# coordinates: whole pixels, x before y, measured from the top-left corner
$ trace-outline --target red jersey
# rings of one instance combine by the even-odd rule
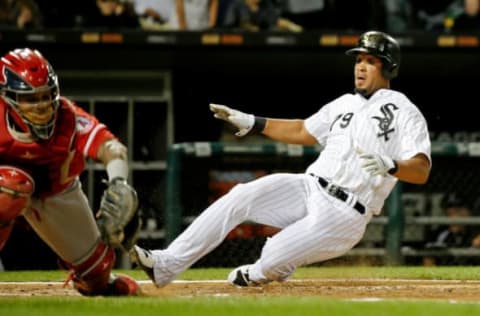
[[[36,190],[34,196],[47,197],[60,192],[67,188],[78,175],[84,170],[87,157],[96,160],[99,146],[105,141],[115,137],[105,125],[101,123],[93,116],[63,97],[61,97],[57,115],[55,128],[52,136],[47,140],[39,140],[33,139],[30,133],[13,128],[14,121],[9,115],[9,106],[0,98],[0,164],[6,164],[19,167],[31,174],[35,181]]]

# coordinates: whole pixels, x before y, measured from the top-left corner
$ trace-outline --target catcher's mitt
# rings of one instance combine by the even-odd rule
[[[140,225],[138,213],[138,199],[136,191],[127,183],[125,179],[119,178],[115,178],[110,181],[102,197],[99,210],[97,214],[97,224],[104,240],[113,247],[121,247],[128,251],[125,247],[132,247],[132,240],[135,240],[139,230]],[[130,228],[127,231],[128,236],[125,236],[125,228],[128,224]],[[132,225],[135,227],[132,232]]]

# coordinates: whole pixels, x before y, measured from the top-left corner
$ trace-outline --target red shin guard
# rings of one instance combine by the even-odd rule
[[[108,289],[110,279],[110,275],[115,259],[114,251],[104,243],[102,242],[97,247],[91,256],[83,262],[77,265],[66,264],[73,270],[73,278],[74,288],[78,290],[81,294],[89,296],[99,295],[103,295]]]

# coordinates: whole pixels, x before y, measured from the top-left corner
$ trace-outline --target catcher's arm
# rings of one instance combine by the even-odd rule
[[[97,155],[98,159],[105,164],[108,177],[107,187],[104,192],[100,204],[100,208],[97,214],[97,224],[104,240],[113,247],[120,247],[127,251],[131,249],[136,242],[140,228],[140,218],[138,212],[138,198],[135,189],[127,183],[128,175],[128,164],[126,158],[127,150],[125,146],[116,140],[108,140],[101,145]]]

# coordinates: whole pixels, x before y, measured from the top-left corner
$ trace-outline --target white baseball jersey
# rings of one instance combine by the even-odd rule
[[[358,154],[358,150],[386,155],[395,160],[401,160],[408,159],[419,153],[423,153],[431,160],[430,155],[431,147],[427,125],[423,116],[414,104],[403,94],[394,90],[380,89],[368,99],[358,94],[346,94],[327,104],[305,121],[305,125],[311,134],[318,139],[319,143],[325,146],[323,151],[316,161],[308,167],[307,172],[320,176],[343,188],[347,191],[354,193],[363,204],[377,216],[380,212],[385,200],[397,181],[395,177],[388,175],[386,177],[370,175],[361,168]]]
[[[247,183],[237,185],[228,193],[212,204],[181,234],[165,249],[153,251],[155,284],[163,287],[200,258],[218,246],[233,228],[246,220],[277,227],[283,229],[266,241],[259,259],[249,267],[249,280],[260,283],[276,280],[281,281],[289,277],[297,267],[337,257],[346,253],[361,240],[372,214],[379,214],[385,199],[397,181],[393,176],[370,176],[361,169],[357,151],[362,150],[387,155],[395,159],[408,159],[421,152],[430,158],[430,142],[426,121],[416,107],[401,93],[390,90],[380,90],[368,99],[359,95],[346,94],[326,105],[305,121],[306,129],[325,146],[318,159],[310,165],[304,174],[281,173],[268,175]],[[313,174],[343,188],[342,197],[328,192],[315,177],[308,174]],[[355,206],[362,203],[366,211]]]

